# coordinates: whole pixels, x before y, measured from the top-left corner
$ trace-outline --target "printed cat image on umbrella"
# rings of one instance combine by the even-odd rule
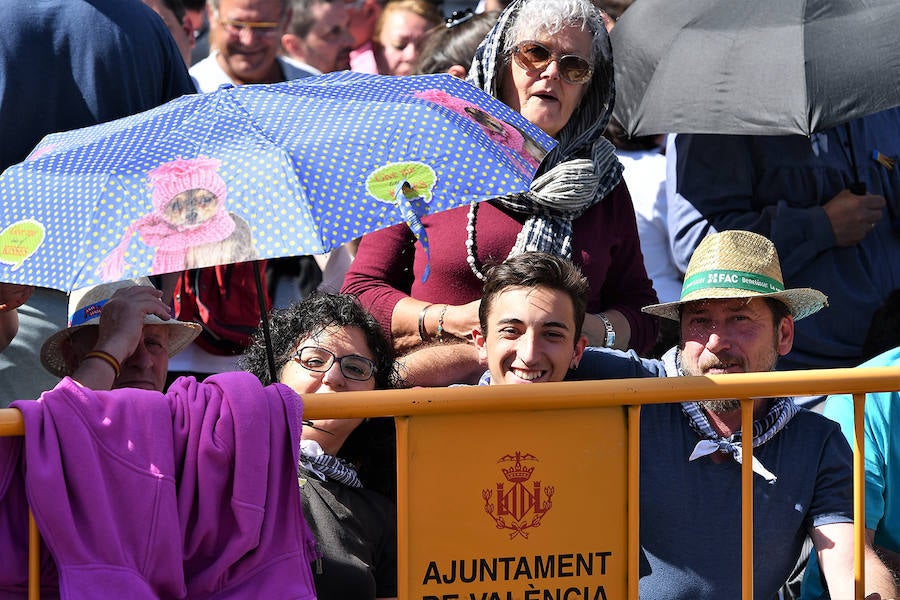
[[[0,199],[5,207],[0,222],[0,281],[70,290],[106,281],[258,259],[323,253],[366,233],[406,220],[425,245],[428,238],[416,223],[427,214],[527,189],[542,159],[555,142],[512,109],[465,82],[448,75],[388,77],[342,72],[277,84],[224,87],[212,93],[185,96],[149,111],[93,127],[48,135],[25,160],[0,174]]]
[[[157,248],[150,269],[156,274],[196,268],[207,265],[249,261],[258,258],[248,223],[242,218],[226,211],[227,186],[217,172],[220,160],[199,158],[195,159],[179,159],[166,163],[149,172],[154,211],[138,219],[127,228],[121,242],[100,264],[99,271],[104,280],[119,280],[124,269],[123,259],[133,233],[137,233],[146,245]]]

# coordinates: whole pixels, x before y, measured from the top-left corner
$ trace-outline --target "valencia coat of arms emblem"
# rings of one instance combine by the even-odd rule
[[[497,529],[511,529],[510,539],[520,535],[527,539],[529,535],[528,529],[539,527],[544,516],[552,508],[552,499],[555,489],[551,486],[542,486],[542,480],[531,481],[535,468],[525,463],[539,462],[537,456],[517,450],[513,453],[504,455],[497,460],[499,464],[513,464],[500,469],[506,481],[496,483],[496,507],[493,502],[493,489],[482,489],[485,512],[494,520]]]

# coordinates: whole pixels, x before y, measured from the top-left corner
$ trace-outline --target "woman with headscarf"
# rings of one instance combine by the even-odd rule
[[[588,0],[520,0],[509,5],[477,50],[469,75],[469,81],[515,109],[559,142],[544,160],[529,192],[439,213],[422,219],[432,248],[430,278],[421,281],[428,260],[405,223],[363,237],[358,254],[345,279],[342,291],[355,294],[391,334],[395,348],[404,352],[426,342],[467,340],[478,324],[477,310],[486,265],[499,264],[510,255],[528,251],[544,251],[571,258],[586,274],[592,287],[584,329],[591,345],[649,351],[659,328],[652,318],[639,312],[642,306],[656,302],[656,295],[643,265],[633,207],[611,144],[601,135],[611,115],[615,95],[611,47],[601,12]],[[449,378],[471,382],[480,370],[474,349],[453,347],[444,370]]]

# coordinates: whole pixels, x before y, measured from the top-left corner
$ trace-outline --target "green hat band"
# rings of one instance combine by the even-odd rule
[[[755,273],[731,270],[709,270],[699,272],[691,276],[684,281],[681,297],[683,299],[692,293],[700,289],[717,288],[739,289],[762,294],[776,293],[784,291],[784,287],[782,283],[774,279]]]

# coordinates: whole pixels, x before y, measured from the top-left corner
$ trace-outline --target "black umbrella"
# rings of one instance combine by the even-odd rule
[[[638,0],[623,14],[611,34],[614,51],[617,97],[614,115],[629,135],[667,133],[702,133],[770,135],[814,133],[900,104],[900,3],[896,0],[655,0]]]

